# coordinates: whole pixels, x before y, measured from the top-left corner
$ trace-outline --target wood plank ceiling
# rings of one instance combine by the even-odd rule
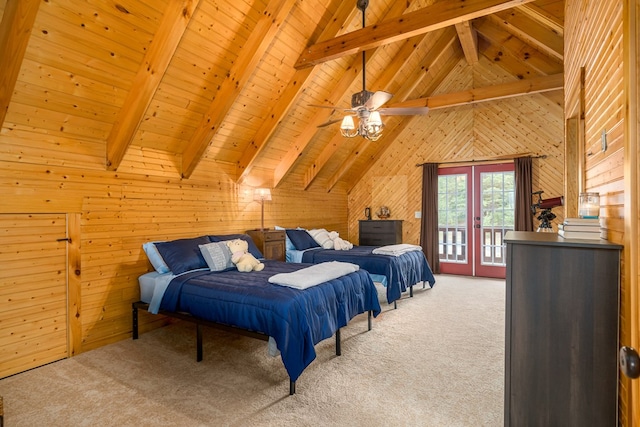
[[[189,179],[205,156],[231,171],[233,181],[244,183],[331,191],[337,184],[349,190],[395,139],[404,138],[403,129],[421,117],[385,116],[384,136],[376,142],[340,136],[339,125],[342,111],[310,106],[316,104],[349,108],[352,94],[363,89],[362,50],[366,51],[366,90],[385,90],[395,94],[386,107],[427,105],[432,109],[540,92],[562,105],[564,0],[527,0],[371,0],[365,14],[366,28],[362,28],[362,14],[353,0],[0,0],[0,121],[3,135],[17,135],[34,140],[38,139],[85,154],[82,166],[116,171],[130,157],[169,159],[165,170]],[[436,93],[437,87],[461,60],[473,65],[483,56],[507,70],[513,81],[451,94]],[[329,120],[336,120],[336,124],[317,128]]]

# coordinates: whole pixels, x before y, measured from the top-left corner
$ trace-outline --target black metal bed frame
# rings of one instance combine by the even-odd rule
[[[265,341],[269,341],[269,336],[264,333],[245,329],[238,327],[205,320],[197,318],[187,313],[181,312],[171,312],[160,310],[159,314],[187,321],[196,324],[196,361],[199,362],[203,360],[203,349],[202,326],[206,326],[233,333]],[[132,303],[132,337],[135,341],[139,337],[138,322],[138,309],[148,310],[150,304],[140,301]],[[336,345],[336,355],[341,356],[341,332],[339,328],[335,333]],[[372,330],[372,311],[368,310],[368,331]],[[289,395],[295,394],[295,381],[290,380]]]

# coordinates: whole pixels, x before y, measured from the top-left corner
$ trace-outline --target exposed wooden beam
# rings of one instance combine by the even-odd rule
[[[479,59],[478,53],[477,34],[470,21],[467,21],[455,24],[455,26],[460,42],[463,51],[467,62],[469,65],[473,65],[477,63]]]
[[[133,81],[129,92],[107,139],[107,158],[106,162],[108,170],[116,170],[119,166],[140,125],[158,87],[200,0],[172,0],[166,9],[159,27],[149,47]]]
[[[506,30],[527,43],[550,56],[562,61],[564,57],[564,43],[563,36],[558,34],[548,27],[541,24],[520,11],[515,10],[499,12],[487,17],[497,25],[503,26]]]
[[[421,63],[421,67],[416,67],[412,73],[404,78],[404,83],[394,96],[394,98],[404,100],[409,96],[426,75],[431,66],[436,63],[443,53],[455,42],[456,34],[452,27],[445,29],[443,33],[428,51]],[[327,146],[326,145],[321,153],[314,161],[312,166],[307,169],[304,176],[304,190],[308,188],[346,139],[338,131]],[[404,45],[396,56],[390,63],[390,65],[376,82],[376,87],[384,87],[396,77],[396,73],[402,68],[404,64],[409,58],[405,51],[417,52],[411,38]]]
[[[41,0],[8,0],[5,5],[0,28],[0,127],[3,125],[26,50]]]
[[[495,63],[504,67],[507,63],[517,61],[519,67],[505,67],[510,73],[523,78],[527,78],[531,76],[555,74],[563,71],[564,67],[563,62],[557,59],[542,53],[536,49],[510,33],[503,28],[495,24],[488,19],[483,18],[474,22],[474,27],[477,31],[481,39],[485,39],[488,44],[486,48],[480,50],[482,54]]]
[[[311,141],[317,130],[317,126],[327,121],[331,113],[331,109],[319,109],[314,117],[286,154],[274,171],[274,179],[273,186],[277,187],[296,162]],[[353,59],[351,67],[345,72],[340,80],[333,90],[329,102],[335,105],[339,100],[343,98],[345,93],[352,85],[355,80],[361,76],[362,68],[361,58],[357,57]],[[386,16],[400,16],[406,10],[407,4],[400,2],[394,2]],[[366,62],[370,62],[376,51],[369,53],[366,58]]]
[[[183,153],[182,175],[186,178],[190,177],[204,154],[210,143],[217,133],[223,121],[268,48],[282,24],[297,0],[271,0],[267,6],[234,64],[228,74],[196,129]]]
[[[390,108],[419,107],[427,106],[431,109],[436,109],[455,106],[465,105],[538,93],[563,89],[564,83],[564,75],[560,73],[548,76],[544,76],[481,88],[476,88],[454,93],[438,95],[397,103],[389,106]]]
[[[448,0],[405,14],[400,17],[385,20],[379,23],[311,46],[301,55],[296,64],[296,68],[310,67],[330,60],[353,54],[446,27],[528,3],[534,0]]]
[[[257,159],[260,154],[267,146],[267,142],[277,127],[280,122],[286,115],[289,109],[299,94],[306,85],[309,80],[319,68],[306,68],[301,70],[297,70],[275,105],[271,109],[269,113],[264,120],[249,145],[244,151],[237,164],[237,183],[243,183],[250,174]],[[336,36],[342,28],[345,22],[353,18],[356,13],[359,13],[353,4],[343,1],[327,26],[323,30],[318,39],[323,40]]]
[[[526,14],[538,22],[548,27],[553,31],[560,36],[563,36],[564,32],[564,24],[563,20],[549,13],[540,7],[532,3],[518,7],[518,10]]]

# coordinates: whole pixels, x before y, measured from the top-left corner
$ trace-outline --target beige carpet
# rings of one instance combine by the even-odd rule
[[[195,326],[183,322],[142,335],[138,341],[127,340],[1,380],[0,394],[4,399],[4,425],[8,427],[29,426],[368,426],[503,426],[504,331],[504,281],[439,275],[434,289],[415,291],[414,297],[400,300],[396,311],[386,303],[371,332],[366,332],[366,315],[357,316],[342,332],[342,357],[335,356],[334,338],[316,345],[317,357],[297,381],[297,394],[288,396],[288,379],[280,358],[268,357],[265,342],[205,328],[204,361],[195,362]]]

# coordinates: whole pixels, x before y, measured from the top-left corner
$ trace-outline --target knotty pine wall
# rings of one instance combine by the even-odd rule
[[[628,92],[633,85],[637,86],[637,52],[625,52],[625,44],[637,43],[637,35],[625,31],[625,20],[633,20],[637,26],[638,16],[623,10],[632,3],[637,11],[638,1],[597,0],[567,0],[565,6],[565,103],[569,115],[578,115],[583,111],[583,139],[578,141],[579,162],[583,165],[584,172],[580,178],[583,191],[600,192],[601,216],[607,229],[608,239],[616,243],[624,244],[621,289],[620,343],[627,345],[633,342],[633,329],[638,327],[637,312],[632,311],[632,300],[639,278],[627,276],[626,271],[637,271],[638,253],[629,246],[629,242],[638,241],[637,228],[637,194],[638,190],[637,171],[625,172],[626,156],[637,158],[638,138],[636,125],[625,121],[626,102],[634,102],[637,109],[637,98],[632,98]],[[620,392],[620,426],[633,425],[630,382],[621,375]],[[608,147],[604,152],[601,147],[602,132],[606,133]],[[625,236],[625,231],[635,229],[636,236]],[[627,67],[635,71],[630,75],[624,75]],[[625,212],[635,213],[635,217],[625,217]],[[636,227],[629,227],[629,222],[636,222]],[[639,402],[635,395],[635,406]]]
[[[139,300],[138,276],[152,269],[142,249],[145,241],[174,239],[209,234],[242,232],[260,226],[260,204],[252,199],[252,186],[238,185],[230,178],[235,176],[234,165],[204,159],[189,180],[180,179],[178,170],[179,159],[164,152],[131,148],[118,172],[106,172],[104,166],[104,145],[90,142],[76,146],[62,146],[44,135],[26,131],[19,134],[3,129],[0,139],[0,213],[78,213],[80,218],[76,232],[80,240],[77,270],[77,318],[74,307],[70,316],[71,355],[130,337],[131,329],[131,302]],[[265,227],[284,226],[326,227],[346,235],[347,213],[346,192],[338,190],[329,194],[300,191],[284,187],[272,190],[272,202],[265,202]],[[142,332],[158,326],[164,322],[161,317],[145,314],[141,319]]]
[[[403,242],[418,244],[420,236],[420,219],[414,219],[414,211],[421,211],[422,168],[415,165],[426,162],[460,162],[498,157],[513,157],[525,154],[541,155],[546,153],[547,159],[533,159],[533,190],[544,190],[544,199],[563,195],[563,173],[564,151],[563,139],[564,125],[563,111],[554,96],[546,97],[544,93],[476,104],[430,111],[426,118],[414,119],[401,136],[370,169],[364,177],[349,193],[349,236],[357,242],[359,220],[364,218],[363,210],[367,206],[371,206],[374,213],[383,205],[389,206],[392,219],[403,219]],[[514,81],[513,77],[482,56],[480,62],[471,67],[462,59],[439,88],[436,93],[450,93],[473,88]],[[559,207],[553,211],[557,216],[555,223],[562,221],[564,217],[563,208]],[[376,143],[385,144],[384,136]]]

